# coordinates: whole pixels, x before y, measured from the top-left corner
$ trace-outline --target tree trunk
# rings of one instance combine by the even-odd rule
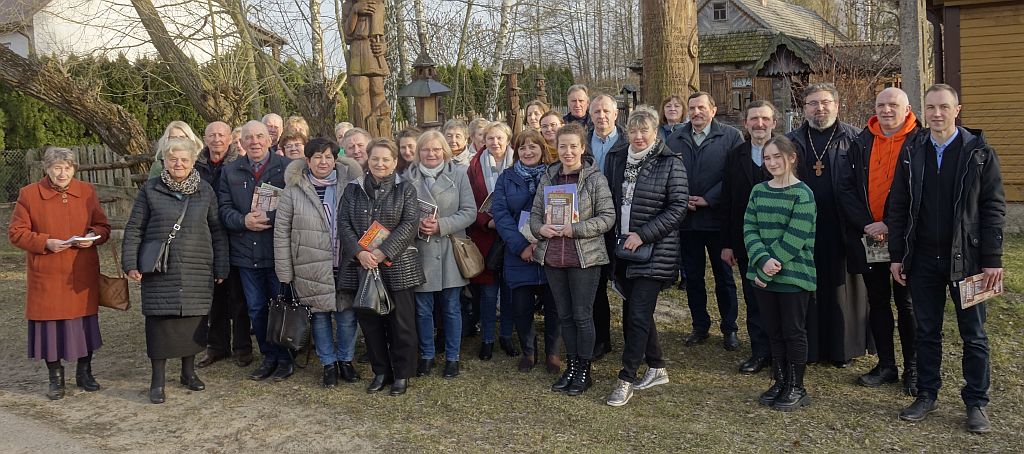
[[[509,24],[511,11],[513,4],[513,0],[502,0],[499,16],[499,29],[495,41],[495,48],[492,63],[491,85],[486,106],[486,113],[488,118],[495,118],[497,111],[497,104],[501,82],[503,65],[507,52],[506,48],[509,35]]]
[[[324,60],[324,34],[321,21],[321,0],[310,0],[309,5],[311,40],[311,67],[305,78],[306,83],[298,88],[300,100],[297,104],[298,109],[309,125],[311,137],[325,137],[333,139],[336,99],[335,92],[329,91],[326,81],[326,72]]]
[[[151,154],[145,131],[137,119],[122,107],[102,99],[96,85],[80,83],[73,80],[56,66],[43,64],[34,58],[30,60],[19,56],[5,46],[0,46],[0,80],[21,92],[33,97],[58,110],[62,111],[83,124],[96,135],[116,153],[126,156]],[[134,160],[133,171],[141,173],[146,172],[149,166],[149,159]]]
[[[411,63],[408,47],[407,30],[406,25],[404,20],[406,7],[405,0],[393,0],[391,13],[395,27],[396,41],[398,61],[398,70],[395,88],[396,97],[398,91],[412,80],[410,75]],[[397,104],[402,114],[402,117],[410,124],[415,123],[415,106],[414,99],[410,97],[397,99]]]
[[[698,46],[697,35],[696,0],[641,0],[643,71],[643,78],[641,98],[646,105],[658,106],[661,100],[671,94],[687,97],[691,92],[699,90]]]
[[[461,71],[466,46],[467,30],[469,26],[474,0],[467,0],[466,10],[458,44],[455,66],[455,83],[452,92],[452,99],[455,101],[454,106],[462,106],[462,114],[466,114],[466,106],[468,103],[458,97],[462,80]],[[422,15],[422,10],[418,13]]]

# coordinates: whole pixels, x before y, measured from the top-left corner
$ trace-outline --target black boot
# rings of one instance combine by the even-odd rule
[[[759,400],[759,404],[767,406],[772,406],[785,386],[785,362],[781,361],[773,361],[772,366],[772,371],[773,383],[769,389],[760,395]]]
[[[805,406],[809,405],[811,400],[804,388],[803,380],[806,368],[806,364],[789,364],[787,368],[787,377],[785,386],[776,399],[772,406],[773,409],[781,411],[793,411]]]
[[[64,368],[58,360],[54,362],[47,362],[49,377],[48,391],[45,395],[51,400],[57,400],[62,399],[65,395],[65,387]]]
[[[165,402],[165,378],[166,359],[151,359],[152,369],[151,383],[149,393],[149,399],[152,404],[161,404]]]
[[[323,366],[323,370],[322,385],[325,388],[333,388],[337,386],[338,380],[338,372],[337,363],[330,363],[330,364]]]
[[[578,356],[574,355],[568,355],[564,371],[560,378],[551,386],[551,390],[555,392],[565,392],[572,382],[577,370],[578,364]]]
[[[91,366],[92,352],[88,355],[78,359],[76,371],[76,386],[87,392],[94,392],[99,390],[100,386],[92,375]]]
[[[577,368],[577,372],[574,376],[571,385],[566,389],[566,394],[570,396],[578,396],[591,387],[592,383],[591,364],[591,360],[587,359],[580,359]]]

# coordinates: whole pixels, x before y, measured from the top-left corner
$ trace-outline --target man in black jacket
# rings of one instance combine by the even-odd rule
[[[236,364],[240,367],[245,367],[252,363],[252,345],[250,333],[250,323],[242,292],[237,269],[232,267],[229,277],[219,284],[215,285],[213,300],[208,318],[209,328],[206,351],[196,365],[202,368],[229,357],[234,353]],[[210,184],[216,190],[219,186],[220,175],[224,165],[237,159],[237,153],[230,149],[231,137],[231,127],[224,122],[216,121],[207,125],[203,139],[206,146],[199,154],[195,166],[202,180]]]
[[[941,386],[942,328],[947,289],[953,301],[959,333],[963,343],[963,375],[966,382],[960,393],[967,408],[966,429],[979,434],[991,430],[986,411],[990,376],[988,339],[983,326],[986,316],[985,302],[962,309],[958,282],[968,277],[982,273],[984,290],[1002,286],[1003,274],[1002,262],[1003,230],[1006,205],[998,158],[980,131],[955,126],[955,121],[961,109],[956,91],[948,85],[936,84],[926,89],[924,114],[929,128],[903,149],[896,169],[885,220],[890,232],[891,273],[895,280],[909,287],[917,322],[916,345],[919,378],[917,400],[898,414],[902,420],[920,421],[936,408],[936,397]]]
[[[878,355],[878,364],[867,373],[859,376],[858,383],[867,387],[878,387],[886,383],[894,383],[900,380],[894,349],[894,321],[890,300],[892,296],[898,312],[898,323],[904,364],[903,385],[906,395],[916,395],[916,361],[913,347],[915,324],[909,293],[906,287],[893,281],[888,268],[889,257],[884,254],[866,254],[866,244],[860,239],[882,241],[888,238],[888,229],[883,219],[894,172],[901,148],[919,132],[917,119],[910,107],[908,95],[899,88],[890,87],[877,94],[875,105],[876,115],[870,118],[866,128],[855,138],[847,152],[840,152],[838,157],[839,187],[838,196],[840,208],[849,227],[863,236],[850,234],[847,255],[849,272],[861,274],[866,285],[869,308],[869,324]]]
[[[564,125],[574,122],[578,123],[589,130],[593,128],[589,112],[590,98],[588,89],[585,85],[579,84],[574,84],[567,89],[567,108],[568,112],[563,118]]]
[[[685,339],[685,346],[694,346],[704,342],[708,337],[711,321],[707,308],[707,294],[705,282],[706,254],[710,261],[715,280],[715,292],[721,320],[720,326],[724,349],[731,351],[738,349],[737,324],[737,298],[735,282],[730,268],[721,260],[722,238],[722,183],[725,170],[725,159],[729,151],[743,143],[740,131],[714,120],[716,109],[714,99],[707,92],[695,92],[688,97],[689,123],[667,136],[666,143],[671,149],[682,156],[688,174],[689,192],[689,210],[681,225],[681,262],[685,275],[688,303],[693,321],[693,330]]]
[[[738,367],[741,374],[755,374],[764,368],[770,360],[770,347],[767,335],[761,324],[759,307],[752,283],[745,278],[749,260],[743,239],[743,229],[744,217],[750,194],[754,186],[772,178],[763,165],[762,147],[770,139],[777,124],[777,110],[771,102],[760,100],[749,103],[746,110],[745,127],[750,139],[732,150],[727,155],[722,194],[724,213],[722,260],[729,266],[739,266],[743,292],[747,310],[746,322],[753,355]]]
[[[290,352],[267,341],[268,307],[269,299],[280,293],[280,285],[274,269],[273,240],[274,210],[253,209],[252,202],[256,188],[265,183],[284,189],[284,171],[289,162],[288,158],[269,152],[270,135],[265,126],[257,121],[250,121],[242,127],[242,145],[247,154],[245,159],[238,159],[225,165],[222,170],[218,187],[219,212],[223,225],[230,233],[230,264],[238,269],[249,315],[263,359],[262,363],[249,377],[254,380],[262,380],[272,375],[275,381],[284,380],[294,372]]]

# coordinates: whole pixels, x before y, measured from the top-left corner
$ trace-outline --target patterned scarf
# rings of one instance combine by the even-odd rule
[[[521,160],[517,160],[513,167],[514,171],[526,182],[531,193],[535,193],[537,185],[541,176],[547,169],[547,165],[542,163],[531,167],[525,165]]]
[[[193,168],[188,176],[183,181],[179,182],[172,179],[168,170],[164,169],[161,173],[161,180],[171,191],[181,193],[185,195],[190,195],[194,193],[199,189],[200,177],[197,171]]]
[[[634,191],[639,172],[650,155],[653,149],[659,145],[660,140],[655,140],[650,146],[643,150],[638,151],[634,151],[631,145],[627,152],[627,159],[624,172],[623,193],[623,205],[631,205]]]

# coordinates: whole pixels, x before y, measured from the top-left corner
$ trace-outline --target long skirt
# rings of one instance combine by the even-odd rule
[[[97,314],[66,320],[28,320],[27,353],[29,358],[51,362],[60,360],[71,361],[88,355],[102,346],[102,342]]]
[[[148,356],[152,359],[165,359],[186,357],[194,355],[204,350],[207,342],[207,321],[206,316],[145,316],[145,330]]]

